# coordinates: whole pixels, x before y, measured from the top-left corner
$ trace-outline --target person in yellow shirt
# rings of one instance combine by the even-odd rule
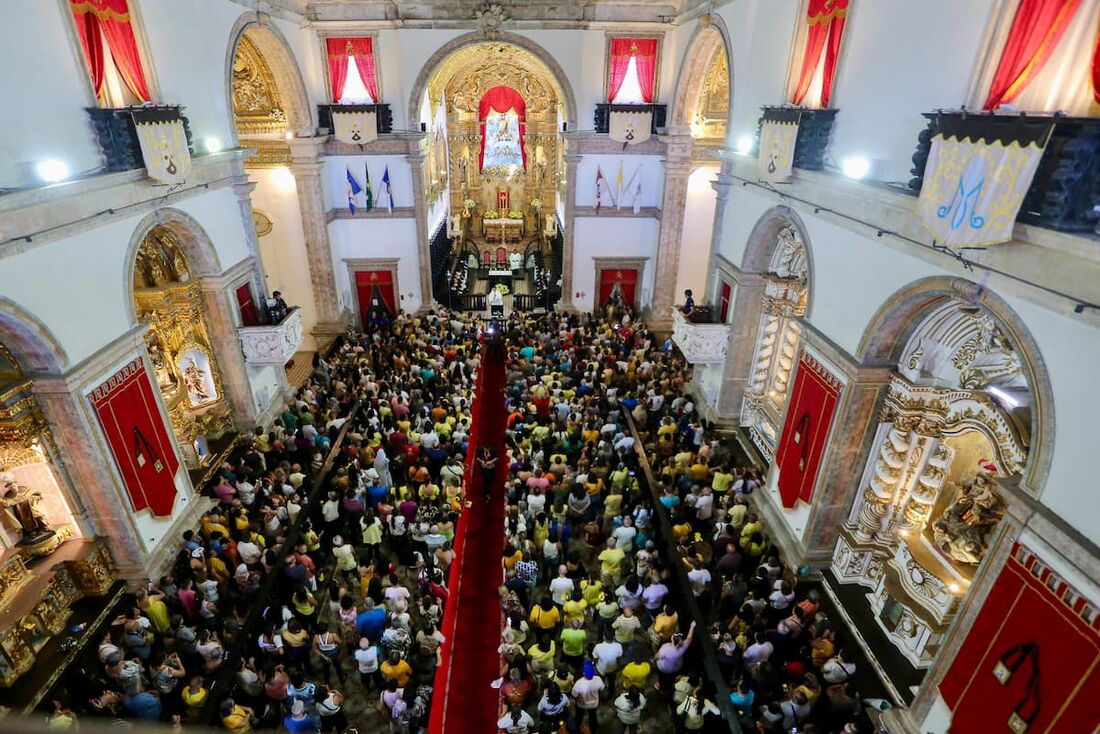
[[[605,588],[617,587],[620,582],[622,574],[622,565],[625,558],[625,552],[619,548],[614,538],[607,538],[607,546],[597,557],[601,564],[601,580]]]
[[[594,608],[603,597],[604,589],[600,581],[593,572],[585,579],[581,580],[580,587],[584,599],[590,608]]]
[[[575,620],[584,623],[586,618],[586,613],[589,605],[584,598],[580,589],[574,589],[571,597],[562,607],[563,618],[566,625]]]
[[[187,687],[185,687],[181,693],[181,698],[186,709],[186,716],[189,721],[197,721],[199,716],[208,696],[208,690],[203,686],[204,680],[201,675],[196,675],[191,678]]]
[[[557,626],[560,621],[560,613],[550,596],[544,596],[532,609],[529,618],[531,624],[542,630],[552,630]]]
[[[231,697],[222,702],[220,707],[221,719],[223,726],[227,731],[235,733],[251,732],[251,723],[253,715],[253,709],[236,704]]]
[[[531,672],[537,676],[545,675],[553,671],[555,654],[557,650],[555,642],[544,634],[539,641],[526,651]]]
[[[722,497],[730,488],[734,481],[734,476],[728,465],[724,465],[713,474],[711,487],[717,497]]]
[[[628,663],[621,669],[621,676],[623,691],[632,686],[642,689],[646,688],[652,669],[651,663],[642,660]]]
[[[656,644],[662,644],[669,641],[678,630],[679,626],[678,612],[670,605],[665,605],[663,611],[655,618],[651,630],[651,634]]]
[[[502,562],[502,566],[506,572],[510,572],[514,571],[516,566],[523,558],[523,553],[512,545],[509,544],[504,547]]]
[[[381,664],[380,671],[383,677],[387,681],[394,681],[399,688],[404,688],[412,678],[413,671],[409,663],[403,659],[398,651],[391,651],[386,661]]]

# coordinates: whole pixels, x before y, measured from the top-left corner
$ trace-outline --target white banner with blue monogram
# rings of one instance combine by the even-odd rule
[[[924,224],[933,234],[937,244],[952,248],[981,247],[1011,240],[1018,213],[1038,168],[1052,125],[1048,122],[1024,124],[1017,120],[1000,120],[974,115],[968,121],[960,118],[943,122],[932,141],[917,209]]]

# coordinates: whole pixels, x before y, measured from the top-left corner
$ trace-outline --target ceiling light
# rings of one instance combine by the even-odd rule
[[[69,166],[60,160],[52,159],[38,162],[35,166],[35,171],[38,177],[43,181],[49,183],[54,183],[59,182],[68,178],[70,174]]]
[[[1011,408],[1015,408],[1020,406],[1020,402],[1009,393],[995,386],[991,386],[987,388],[988,392],[998,399],[1002,403]]]
[[[869,160],[862,156],[851,156],[843,159],[842,164],[842,170],[845,176],[855,180],[863,179],[870,171],[871,164]]]
[[[204,145],[207,152],[212,154],[220,152],[222,149],[221,141],[216,137],[208,137],[204,139]]]
[[[961,591],[961,587],[955,583],[949,583],[948,586],[948,590],[953,594],[957,594]]]
[[[743,135],[738,138],[736,149],[739,154],[744,155],[748,155],[752,149],[754,141],[752,136],[748,135]]]

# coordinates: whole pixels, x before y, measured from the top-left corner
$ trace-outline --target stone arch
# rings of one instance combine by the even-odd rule
[[[153,228],[159,226],[167,228],[176,236],[193,276],[197,278],[220,275],[222,268],[217,252],[209,236],[197,220],[182,210],[171,208],[162,208],[154,211],[142,219],[134,230],[127,249],[125,275],[129,277],[135,265],[138,249]],[[139,322],[133,298],[126,298],[130,323],[136,326]]]
[[[733,62],[732,45],[729,32],[722,18],[717,15],[708,15],[709,22],[700,22],[689,40],[686,51],[680,65],[680,70],[673,99],[672,126],[690,126],[697,101],[698,93],[708,66],[715,52],[721,47],[725,47],[730,83],[730,108],[727,120],[727,136],[733,128]]]
[[[235,145],[237,140],[232,87],[234,58],[240,39],[246,32],[259,49],[274,76],[284,106],[289,129],[296,137],[312,137],[315,130],[312,111],[303,76],[285,37],[274,24],[265,20],[266,16],[255,12],[246,12],[239,17],[230,34],[225,61],[225,89],[231,134]]]
[[[493,39],[486,39],[480,32],[471,32],[457,37],[442,46],[428,58],[418,74],[412,89],[408,109],[408,123],[411,127],[415,120],[419,119],[419,110],[430,79],[444,61],[455,52],[464,47],[488,41],[516,46],[525,50],[534,56],[548,69],[562,93],[562,101],[565,107],[566,120],[571,128],[575,128],[577,123],[577,107],[574,94],[566,74],[554,57],[538,44],[523,36],[515,33],[503,32]]]
[[[1050,377],[1038,346],[1025,323],[1001,297],[981,285],[967,279],[949,276],[932,276],[914,282],[896,292],[879,309],[866,328],[855,356],[863,365],[896,368],[908,340],[922,324],[929,312],[951,298],[983,308],[990,313],[1012,341],[1022,360],[1034,403],[1031,413],[1031,443],[1020,485],[1037,496],[1044,487],[1052,460],[1055,434],[1054,401]]]
[[[70,365],[69,356],[49,329],[39,319],[19,305],[0,294],[0,342],[9,350],[25,376],[46,375],[61,375]]]
[[[757,222],[749,236],[742,259],[741,268],[744,273],[761,274],[768,272],[776,246],[777,234],[786,226],[794,229],[805,249],[806,265],[806,300],[805,319],[812,313],[814,290],[814,272],[813,249],[804,223],[799,214],[786,205],[779,205],[765,212]]]

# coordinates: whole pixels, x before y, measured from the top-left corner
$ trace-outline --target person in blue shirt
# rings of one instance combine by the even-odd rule
[[[686,315],[690,315],[693,311],[695,307],[695,303],[693,297],[692,289],[687,289],[685,292],[685,301],[681,310]]]
[[[141,691],[139,686],[135,685],[129,689],[123,702],[125,710],[138,719],[149,721],[159,721],[162,711],[162,704],[157,694],[149,691]]]
[[[379,644],[386,625],[386,614],[384,609],[375,607],[372,599],[366,598],[365,603],[366,609],[356,617],[356,627],[363,636],[370,640],[372,644]]]
[[[375,484],[368,488],[368,497],[369,503],[372,509],[376,509],[381,502],[390,493],[390,488],[381,484]]]
[[[284,718],[283,725],[286,730],[292,734],[306,733],[314,734],[320,731],[320,722],[319,717],[312,715],[307,716],[305,712],[305,706],[301,700],[295,700],[291,708],[291,713]]]
[[[528,345],[520,349],[519,353],[522,358],[529,361],[532,360],[535,355],[535,351],[534,347]]]

